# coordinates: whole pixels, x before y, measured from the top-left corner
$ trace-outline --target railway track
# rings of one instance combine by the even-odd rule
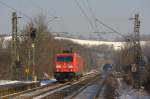
[[[58,84],[60,83],[54,83],[56,84],[51,84],[39,87],[27,90],[19,92],[20,93],[15,93],[8,95],[0,97],[0,99],[30,99],[36,96],[44,93],[52,90],[66,85],[70,83]]]
[[[98,77],[94,77],[96,78],[94,79],[89,83],[78,90],[76,91],[72,94],[64,98],[67,99],[98,99],[100,93],[102,88],[103,88],[104,84],[104,81],[106,80],[102,79],[101,80],[101,76],[96,76]]]
[[[97,77],[89,83],[84,86],[78,90],[74,92],[72,92],[74,93],[70,95],[66,97],[64,98],[66,99],[74,99],[80,94],[88,87],[92,85],[97,82],[97,79],[98,81],[100,77]]]
[[[63,99],[101,99],[100,96],[102,94],[104,94],[104,87],[106,84],[107,79],[109,79],[109,73],[104,74],[106,73],[102,74],[99,76],[95,77],[95,79],[91,80],[91,82],[87,84],[78,90],[76,91],[72,94],[68,96],[64,96],[66,97]],[[49,99],[54,99],[52,98],[51,98]],[[57,99],[62,99],[60,98],[59,98]],[[105,78],[104,76],[105,74]]]
[[[87,75],[81,78],[79,81],[75,82],[71,83],[73,82],[68,82],[61,84],[63,83],[58,83],[47,85],[44,86],[31,89],[17,93],[15,93],[13,94],[0,97],[2,99],[39,99],[44,98],[44,99],[48,96],[52,94],[52,95],[57,92],[61,92],[59,91],[69,88],[71,88],[71,86],[74,86],[80,83],[80,82],[84,82],[88,79],[90,79],[96,75],[97,74],[90,74],[92,75]]]
[[[82,91],[87,87],[93,83],[100,78],[100,75],[95,75],[95,76],[82,80],[76,82],[64,87],[65,88],[60,88],[55,91],[46,93],[42,95],[32,98],[34,99],[65,99],[63,98],[69,99],[73,99],[75,97]]]
[[[38,82],[27,81],[23,82],[24,81],[6,81],[6,82],[0,85],[0,97],[6,95],[16,93],[18,92],[27,90],[32,88],[39,87],[40,86],[40,82],[36,81]]]

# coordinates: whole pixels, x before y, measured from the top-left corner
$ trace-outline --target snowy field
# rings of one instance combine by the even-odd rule
[[[16,81],[4,80],[0,80],[0,85],[12,84],[16,83],[20,83],[20,81]]]
[[[13,80],[15,81],[7,80],[0,80],[0,86],[5,85],[11,84],[15,84],[26,83],[26,84],[33,83],[37,83],[39,81],[19,81]]]
[[[119,92],[119,97],[116,98],[119,99],[150,99],[150,94],[149,94],[145,91],[141,89],[140,90],[134,89],[130,86],[128,85],[124,82],[119,79],[118,78],[119,85],[118,94]]]
[[[41,86],[53,83],[57,81],[56,79],[52,79],[48,80],[44,80],[40,82],[40,84]]]

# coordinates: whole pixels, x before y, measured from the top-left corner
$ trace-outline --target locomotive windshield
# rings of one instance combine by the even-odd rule
[[[73,56],[57,56],[57,62],[72,62],[73,60]]]

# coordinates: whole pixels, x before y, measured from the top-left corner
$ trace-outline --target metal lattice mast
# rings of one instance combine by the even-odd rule
[[[135,63],[139,65],[141,63],[139,63],[142,59],[142,54],[140,42],[140,33],[139,35],[140,31],[140,24],[139,15],[137,14],[135,14],[135,16],[134,20],[135,18],[134,23],[134,34],[135,32],[134,36],[135,34],[134,45],[135,51],[134,56],[135,54],[134,59],[135,57]]]
[[[142,55],[142,51],[140,43],[140,25],[139,14],[135,14],[135,17],[133,18],[134,20],[134,34],[135,36],[133,41],[134,47],[134,61],[136,68],[136,72],[134,74],[134,79],[133,77],[134,81],[134,85],[132,86],[140,88],[141,84],[141,71],[140,67],[141,69]]]

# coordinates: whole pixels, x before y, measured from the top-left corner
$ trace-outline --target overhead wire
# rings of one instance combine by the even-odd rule
[[[95,20],[104,26],[109,29],[116,34],[117,34],[126,39],[127,39],[127,37],[116,30],[106,24],[100,20],[99,19],[95,19]]]
[[[34,6],[42,11],[44,11],[44,9],[40,6],[38,6],[40,5],[34,2],[32,1],[34,0],[28,0],[33,3],[31,4],[34,5]]]
[[[91,7],[90,6],[88,0],[87,0],[88,4],[91,14],[95,20],[96,21],[97,21],[101,24],[107,28],[111,30],[115,33],[125,38],[125,36],[119,32],[107,25],[103,22],[96,18]],[[74,0],[76,4],[86,19],[90,25],[93,30],[94,30],[94,28],[93,24],[88,16],[84,10],[80,5],[78,1],[76,0]],[[6,3],[2,1],[0,1],[0,4],[6,7],[19,13],[27,18],[31,20],[33,20],[33,19],[24,13],[11,6]],[[42,9],[42,8],[38,6],[38,8]],[[95,26],[97,27],[97,23]]]
[[[87,1],[88,8],[92,18],[93,18],[94,23],[95,27],[94,25],[95,29],[95,30],[94,34],[95,32],[99,32],[99,31],[96,20],[95,21],[96,17],[95,14],[89,2],[89,0],[85,0]],[[102,39],[101,35],[97,33],[97,36],[100,38],[98,39]]]
[[[31,4],[37,8],[42,11],[42,14],[45,10],[46,13],[49,12],[47,9],[42,8],[39,4],[40,3],[34,2],[34,0],[28,0],[33,3]],[[50,15],[50,16],[55,17],[57,16]]]
[[[97,30],[97,32],[99,32],[97,24],[97,21],[102,25],[111,30],[113,32],[104,32],[107,33],[115,33],[123,37],[123,38],[127,38],[127,37],[116,30],[106,24],[100,20],[96,18],[96,17],[91,6],[90,5],[88,0],[86,0],[89,8],[89,10],[91,14],[95,21],[95,26]]]
[[[45,11],[45,9],[44,9],[37,3],[33,2],[33,0],[30,1],[34,4],[35,8],[36,7],[42,11]],[[57,25],[62,25],[60,27],[64,29],[65,31],[63,32],[67,32],[66,31],[65,25],[64,27],[62,20],[61,22],[62,18],[61,20],[56,21],[60,23]],[[56,18],[58,16],[54,16],[52,15],[53,18]],[[50,20],[46,23],[48,23],[53,20]],[[58,18],[60,19],[59,16]],[[48,11],[47,10],[47,12],[48,12]]]
[[[93,19],[93,20],[97,18],[96,17],[90,4],[88,0],[86,0],[87,2],[87,6],[88,4],[89,11]],[[93,22],[96,24],[94,24],[96,28],[96,31],[98,31],[96,22]]]
[[[30,20],[32,20],[32,18],[27,15],[21,11],[20,11],[13,7],[2,1],[0,1],[0,4],[6,7],[19,13],[25,17]]]
[[[42,11],[45,11],[45,9],[43,9],[37,2],[36,4],[33,0],[29,0],[34,4],[34,6]],[[64,27],[63,22],[61,22],[61,20],[56,21],[60,23],[58,24],[62,26],[60,27],[65,29],[65,25]],[[51,14],[52,18],[57,18],[56,17],[60,19],[59,17],[52,15]],[[49,20],[47,23],[51,22],[52,21],[54,20],[52,19],[53,20]],[[47,11],[48,13],[48,10]]]
[[[74,0],[76,4],[80,10],[81,12],[84,16],[90,25],[93,31],[94,31],[94,27],[93,24],[90,19],[86,13],[77,0]]]
[[[34,2],[34,0],[30,0],[34,6],[42,11],[44,11],[46,10],[42,8],[39,4]],[[58,26],[59,24],[61,28],[64,29],[62,33],[69,33],[67,32],[66,32],[66,28],[64,24],[63,26],[63,22],[60,20],[56,21],[59,22]],[[47,23],[48,23],[54,20],[55,19],[56,19],[57,16],[50,15],[53,17],[53,19],[48,21]],[[60,33],[62,32],[58,32],[56,33]],[[51,32],[54,33],[54,32],[55,31]],[[59,16],[58,18],[60,19]],[[47,10],[47,12],[48,12],[48,11]],[[51,29],[52,31],[52,28]]]

